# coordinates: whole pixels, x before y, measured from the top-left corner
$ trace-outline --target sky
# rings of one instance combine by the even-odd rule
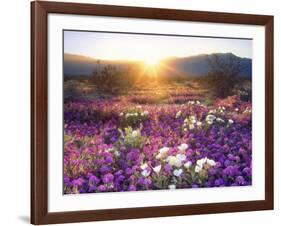
[[[252,40],[246,39],[234,39],[201,37],[185,36],[146,35],[138,34],[116,33],[97,32],[77,31],[64,31],[64,53],[74,54],[88,56],[104,60],[134,60],[147,61],[160,60],[169,57],[185,57],[202,54],[221,53],[228,53],[230,52],[240,57],[252,58]]]

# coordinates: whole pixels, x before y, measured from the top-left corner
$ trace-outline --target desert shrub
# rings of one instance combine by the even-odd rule
[[[116,66],[112,65],[99,65],[99,67],[93,71],[92,75],[91,80],[96,87],[97,90],[106,93],[110,93],[115,94],[121,92],[125,89],[131,86],[132,83],[132,79],[130,74],[126,69],[122,69]]]
[[[209,62],[210,70],[206,78],[206,83],[214,97],[217,98],[224,98],[233,94],[233,91],[236,85],[238,85],[241,80],[241,78],[239,74],[241,69],[240,62],[233,54],[229,54],[227,57],[223,57],[223,56],[219,54],[215,54],[207,61]]]
[[[79,82],[75,80],[68,80],[64,82],[64,98],[67,99],[73,99],[74,97],[78,97],[80,96],[78,88],[79,84]]]
[[[252,89],[247,88],[243,88],[238,91],[238,92],[240,99],[240,100],[248,102],[252,100]]]

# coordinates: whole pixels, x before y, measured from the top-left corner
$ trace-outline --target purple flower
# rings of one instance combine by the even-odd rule
[[[215,175],[217,173],[217,169],[212,167],[209,171],[209,172],[211,175]]]
[[[221,178],[217,179],[216,179],[214,183],[216,187],[217,186],[218,187],[224,185],[224,180]]]
[[[92,174],[89,178],[89,182],[93,184],[98,184],[100,181],[100,179],[93,175]]]
[[[229,166],[223,170],[223,173],[228,176],[234,176],[236,172],[235,168],[233,166]]]
[[[227,167],[233,164],[232,163],[231,161],[227,159],[227,160],[224,161],[224,166]]]
[[[103,192],[106,191],[106,186],[104,185],[100,185],[99,187],[98,185],[98,190],[99,192]]]
[[[108,173],[104,175],[102,179],[103,181],[103,183],[109,183],[113,182],[114,176],[110,173]]]
[[[204,99],[204,95],[194,89],[167,89],[164,100],[157,99],[157,95],[151,95],[150,90],[147,86],[146,90],[138,89],[131,91],[131,95],[112,95],[108,98],[104,98],[93,91],[95,95],[86,98],[74,95],[73,99],[65,99],[64,106],[65,137],[64,142],[64,194],[72,193],[126,191],[158,189],[168,189],[167,185],[159,186],[159,179],[163,178],[167,179],[167,184],[172,185],[180,189],[187,189],[201,187],[243,186],[252,184],[252,120],[250,112],[242,113],[246,109],[251,110],[251,103],[242,101],[236,96],[223,99],[215,99],[211,105],[197,104],[197,100]],[[171,165],[166,161],[168,156],[183,155],[187,158],[181,161],[183,166],[188,160],[192,163],[190,167],[185,169],[174,181],[173,171],[180,169],[175,165]],[[133,131],[140,130],[143,140],[138,145],[138,140],[134,141],[135,145],[127,145],[124,140],[132,142],[132,137],[128,136],[124,139],[125,132],[130,126]],[[202,165],[202,174],[193,172],[198,160],[206,157],[217,163],[213,166]],[[190,129],[184,124],[191,115],[202,125]],[[215,121],[211,124],[206,123],[206,116],[212,114],[226,121],[220,124]],[[164,147],[168,147],[168,152],[159,156],[159,150]],[[145,173],[141,167],[146,162],[148,166],[149,173]],[[161,170],[157,173],[150,168],[161,165]],[[129,122],[126,118],[126,112],[134,113]],[[147,118],[140,115],[145,111],[150,112]],[[183,144],[188,144],[188,149],[177,148]],[[174,115],[181,110],[181,116],[176,119]],[[229,125],[228,119],[232,119],[235,123]],[[222,106],[226,107],[223,112],[218,111]],[[191,184],[184,183],[187,179]],[[234,111],[236,107],[240,111]]]
[[[167,174],[171,174],[172,168],[173,167],[169,164],[167,164],[164,166],[164,170]]]
[[[129,186],[128,190],[131,191],[136,191],[137,189],[135,185],[129,185]]]
[[[116,180],[116,182],[123,182],[124,181],[126,177],[123,175],[119,175]]]
[[[251,176],[251,168],[247,167],[245,167],[242,172],[244,172],[242,173],[246,176]]]
[[[80,178],[73,180],[72,183],[74,186],[82,186],[84,182],[84,179]]]
[[[106,156],[105,161],[107,161],[105,162],[109,164],[113,163],[113,158],[110,156]]]
[[[100,172],[103,174],[105,174],[110,172],[111,171],[111,167],[103,165],[102,167],[101,165]]]
[[[245,185],[245,180],[243,176],[237,176],[235,180],[235,182],[239,185]]]
[[[130,168],[126,168],[125,172],[127,176],[128,175],[131,175],[135,172]]]

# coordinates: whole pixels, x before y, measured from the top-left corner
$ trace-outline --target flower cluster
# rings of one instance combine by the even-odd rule
[[[149,116],[149,112],[146,110],[143,111],[141,105],[139,105],[135,107],[127,110],[125,113],[123,112],[122,111],[119,115],[121,119],[121,124],[124,126],[139,126],[139,125],[147,120]]]
[[[251,105],[240,101],[220,100],[218,106],[212,105],[205,106],[202,101],[192,99],[185,93],[176,92],[170,99],[180,96],[186,102],[179,104],[175,103],[149,104],[144,101],[141,105],[136,106],[135,102],[131,101],[131,97],[114,98],[108,99],[73,100],[65,101],[64,108],[64,194],[81,193],[131,191],[169,189],[176,189],[206,187],[233,186],[246,186],[252,184],[252,130]]]

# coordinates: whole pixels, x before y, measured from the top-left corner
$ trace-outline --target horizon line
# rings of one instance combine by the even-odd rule
[[[93,56],[76,53],[64,53],[65,56],[66,54],[70,55],[84,57],[93,59],[103,61],[129,61],[138,62],[142,62],[145,60],[139,59],[135,59],[115,58],[116,59],[111,58],[105,59],[107,58],[97,58]],[[244,59],[253,59],[250,57],[242,57],[235,54],[231,52],[215,52],[211,53],[204,53],[192,55],[180,56],[175,56],[175,55],[164,57],[160,60],[163,60],[171,58],[178,58],[182,59],[183,58],[196,57],[204,55],[224,54],[232,54],[237,57]]]

